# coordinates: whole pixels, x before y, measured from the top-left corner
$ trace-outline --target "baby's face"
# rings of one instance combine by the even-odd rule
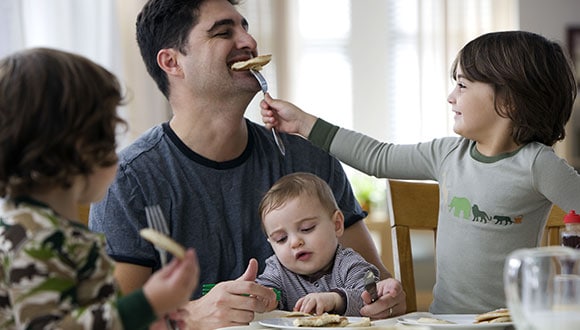
[[[290,270],[301,275],[309,275],[318,272],[331,262],[337,247],[338,239],[343,233],[343,217],[337,215],[337,211],[331,214],[322,207],[318,199],[307,196],[302,196],[288,201],[280,207],[271,211],[263,217],[264,225],[270,244],[281,263]]]

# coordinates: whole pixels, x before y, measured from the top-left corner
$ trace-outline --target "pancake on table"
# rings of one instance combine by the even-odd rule
[[[474,323],[478,324],[487,323],[501,323],[512,322],[509,310],[506,308],[500,308],[498,309],[481,314],[477,315]]]

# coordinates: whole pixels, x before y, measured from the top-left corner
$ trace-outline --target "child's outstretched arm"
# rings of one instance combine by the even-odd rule
[[[303,111],[291,103],[278,99],[273,99],[270,94],[266,94],[264,99],[260,103],[262,118],[264,123],[267,128],[275,127],[281,132],[298,134],[306,138],[308,137],[317,118],[317,117]]]

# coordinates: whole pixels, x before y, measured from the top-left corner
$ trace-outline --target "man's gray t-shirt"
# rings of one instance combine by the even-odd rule
[[[247,147],[238,158],[224,162],[215,162],[196,154],[179,140],[167,123],[152,128],[120,153],[119,169],[116,178],[102,201],[91,206],[89,225],[91,229],[106,234],[107,252],[115,261],[135,264],[159,269],[159,257],[152,245],[139,236],[139,230],[147,226],[144,207],[159,204],[168,223],[172,237],[186,247],[196,248],[201,268],[200,283],[213,283],[238,278],[245,270],[250,258],[257,258],[262,272],[265,261],[273,252],[261,228],[258,206],[263,194],[283,175],[300,171],[314,173],[329,183],[342,210],[345,214],[345,225],[348,226],[364,218],[365,214],[357,203],[341,164],[335,159],[309,142],[297,136],[281,134],[286,148],[286,155],[282,156],[276,146],[269,130],[247,120],[249,136]],[[201,284],[192,297],[196,298],[201,295]]]

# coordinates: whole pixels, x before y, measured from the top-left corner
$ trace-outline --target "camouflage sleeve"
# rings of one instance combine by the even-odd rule
[[[113,275],[114,263],[106,254],[103,246],[104,240],[101,235],[90,232],[84,227],[75,225],[48,212],[27,212],[18,214],[18,218],[12,219],[0,218],[0,251],[2,259],[0,281],[0,329],[19,328],[106,329],[120,329],[127,328],[123,323],[131,320],[131,328],[146,326],[155,319],[149,304],[141,291],[126,297],[120,298]],[[120,305],[124,306],[123,310],[126,314],[130,311],[134,315],[140,315],[136,324],[130,316],[119,314]]]

